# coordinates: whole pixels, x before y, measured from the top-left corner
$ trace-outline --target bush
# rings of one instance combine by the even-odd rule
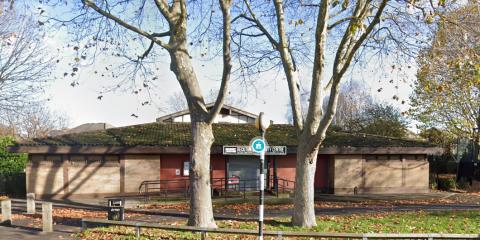
[[[0,137],[0,175],[6,175],[11,174],[22,173],[26,167],[27,161],[28,159],[27,154],[21,154],[11,153],[6,151],[6,147],[12,145],[14,140],[12,137]]]
[[[443,177],[439,177],[437,180],[438,189],[441,190],[446,190],[455,189],[456,187],[456,185],[455,176],[441,176]]]
[[[464,190],[468,188],[470,185],[469,180],[468,182],[466,178],[461,178],[457,183],[457,187],[460,189],[464,189]]]

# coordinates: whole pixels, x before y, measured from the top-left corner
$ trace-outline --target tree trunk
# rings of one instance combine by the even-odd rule
[[[214,222],[211,194],[210,161],[210,150],[214,140],[212,126],[204,122],[192,122],[192,130],[193,144],[191,150],[191,157],[190,162],[191,164],[189,177],[190,181],[190,212],[188,225],[199,227],[216,228],[215,220]]]
[[[314,205],[314,183],[318,150],[318,146],[312,149],[307,141],[299,141],[297,153],[294,198],[294,206],[292,218],[292,224],[295,226],[307,227],[308,228],[316,226],[316,221]]]

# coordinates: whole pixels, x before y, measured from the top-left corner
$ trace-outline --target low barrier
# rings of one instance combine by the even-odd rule
[[[395,234],[373,233],[330,233],[308,232],[294,232],[272,231],[264,231],[264,235],[267,236],[276,237],[280,239],[283,237],[301,237],[337,239],[429,239],[480,239],[480,234],[438,234],[434,233],[428,234]],[[234,229],[214,228],[201,228],[189,226],[180,226],[164,225],[152,223],[125,221],[114,221],[98,219],[82,219],[82,229],[94,227],[123,226],[136,228],[136,237],[140,239],[141,228],[152,228],[172,231],[191,232],[196,232],[201,234],[201,239],[206,239],[207,233],[231,234],[242,235],[257,235],[259,231],[255,230]]]

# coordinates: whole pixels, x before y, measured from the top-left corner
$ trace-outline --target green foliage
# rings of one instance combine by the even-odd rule
[[[465,178],[461,178],[457,183],[456,186],[460,189],[467,189],[469,185],[469,183]]]
[[[23,172],[26,166],[27,162],[28,159],[27,154],[22,154],[10,153],[6,151],[6,147],[10,146],[13,142],[13,138],[11,137],[0,137],[0,175],[7,175],[9,174]]]
[[[437,180],[437,185],[439,190],[443,190],[447,191],[451,189],[456,189],[457,185],[456,184],[455,176],[450,176],[446,177],[439,177]]]
[[[453,173],[457,171],[452,172],[448,170],[454,170],[454,168],[449,167],[449,163],[455,162],[455,154],[454,152],[456,145],[455,137],[447,131],[443,131],[436,128],[429,128],[427,129],[422,129],[419,135],[422,138],[433,144],[440,146],[444,148],[444,153],[440,156],[436,156],[434,161],[430,163],[430,168],[431,172],[442,173]]]
[[[430,47],[423,50],[418,59],[418,65],[417,78],[414,83],[414,92],[410,98],[412,107],[408,114],[420,123],[419,128],[427,129],[434,127],[445,130],[452,135],[459,137],[472,137],[472,129],[476,127],[476,122],[479,117],[480,99],[480,34],[477,34],[480,30],[480,7],[473,2],[461,8],[448,12],[438,24],[437,31]]]
[[[446,147],[452,145],[455,140],[454,136],[453,136],[447,132],[440,130],[436,128],[430,128],[426,129],[422,129],[420,133],[419,132],[419,136],[429,141],[438,145],[444,146]]]

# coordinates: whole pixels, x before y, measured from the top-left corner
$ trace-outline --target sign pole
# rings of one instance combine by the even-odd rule
[[[267,145],[265,139],[265,133],[270,124],[270,122],[263,115],[265,114],[261,111],[258,117],[255,122],[256,127],[260,132],[260,138],[255,138],[251,140],[251,147],[254,152],[260,155],[260,161],[259,165],[260,169],[259,179],[260,187],[259,192],[260,190],[259,197],[259,208],[258,229],[258,239],[263,240],[263,230],[264,208],[264,199],[265,177],[264,170],[265,160],[265,156],[267,149]]]
[[[263,228],[264,208],[264,191],[265,181],[264,172],[265,152],[266,148],[265,150],[261,151],[260,156],[260,184],[259,205],[259,217],[258,221],[259,229],[259,240],[263,240]],[[265,135],[264,131],[260,127],[260,133],[263,141],[265,141]]]

